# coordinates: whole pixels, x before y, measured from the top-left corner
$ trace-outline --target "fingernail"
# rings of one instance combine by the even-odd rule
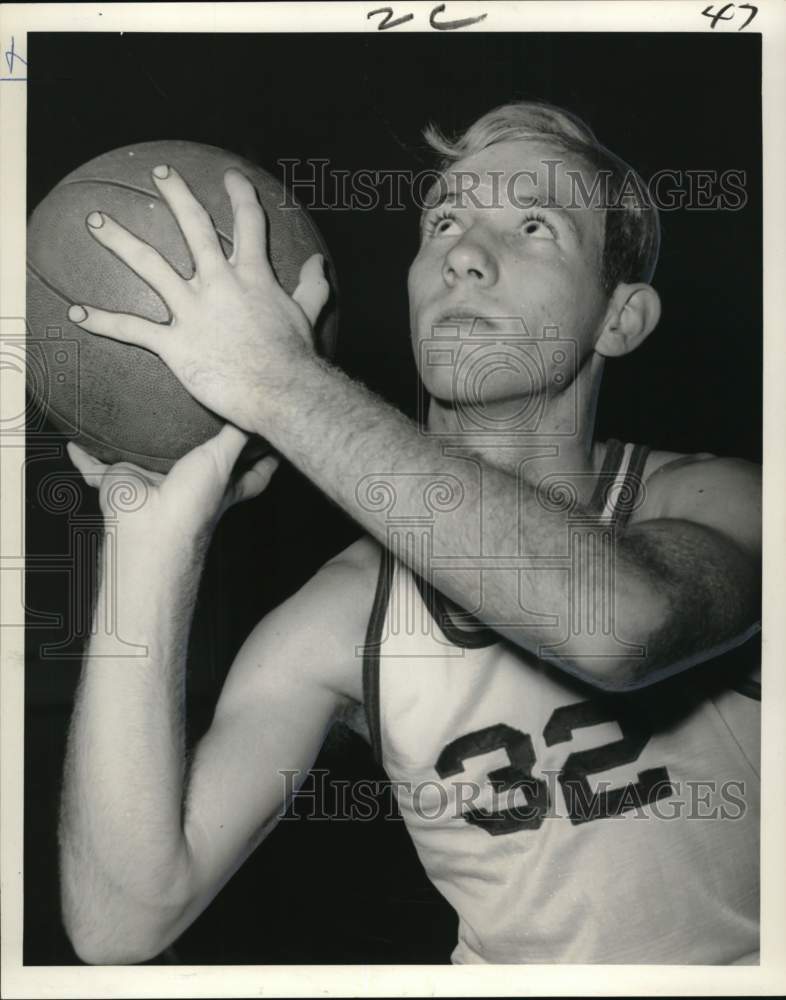
[[[86,221],[89,227],[96,229],[102,227],[104,223],[104,218],[101,212],[95,211],[89,214]]]
[[[72,322],[78,323],[84,321],[87,317],[87,312],[83,306],[76,304],[69,306],[68,317]]]
[[[170,169],[168,165],[164,164],[163,165],[159,165],[153,168],[153,175],[158,179],[166,179],[170,173]]]

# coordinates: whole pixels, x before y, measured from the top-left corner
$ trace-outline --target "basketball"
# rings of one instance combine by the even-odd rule
[[[91,237],[85,221],[90,211],[101,210],[160,252],[183,278],[193,274],[192,257],[170,210],[157,191],[151,177],[152,168],[164,162],[175,168],[210,215],[226,256],[232,252],[233,215],[222,177],[228,167],[238,168],[253,182],[268,219],[268,254],[277,279],[288,294],[294,293],[302,263],[315,252],[324,254],[333,292],[315,330],[316,347],[323,356],[333,356],[336,337],[335,283],[327,249],[312,219],[276,178],[254,164],[221,148],[185,141],[157,141],[131,145],[107,152],[85,163],[60,181],[34,210],[28,224],[27,257],[27,382],[35,407],[60,431],[103,462],[131,461],[153,471],[166,472],[179,457],[217,433],[224,421],[190,396],[164,362],[153,352],[84,331],[67,319],[67,308],[74,302],[166,323],[170,317],[165,303],[139,276]],[[250,440],[247,450],[258,458],[268,447],[260,438]]]

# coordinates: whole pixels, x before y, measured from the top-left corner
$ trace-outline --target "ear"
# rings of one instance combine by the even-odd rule
[[[621,356],[630,353],[642,343],[658,323],[661,312],[660,298],[654,288],[644,283],[628,284],[620,283],[611,296],[601,330],[595,344],[595,351],[605,357]]]

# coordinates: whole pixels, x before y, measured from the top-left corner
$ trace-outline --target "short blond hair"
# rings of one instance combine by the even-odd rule
[[[441,158],[438,169],[445,171],[456,162],[500,142],[525,139],[547,142],[557,150],[574,154],[606,176],[608,201],[605,207],[605,228],[601,267],[601,285],[609,295],[620,282],[650,282],[655,271],[660,245],[660,225],[657,209],[648,195],[646,184],[635,170],[601,144],[589,126],[570,111],[539,101],[522,101],[500,106],[486,113],[455,139],[448,139],[433,123],[427,126],[423,133],[429,145]],[[623,193],[629,194],[632,186],[636,197],[622,197]]]

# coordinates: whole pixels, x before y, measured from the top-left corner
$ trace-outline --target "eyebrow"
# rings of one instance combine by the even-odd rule
[[[435,211],[447,205],[455,206],[460,202],[459,193],[455,190],[448,190],[441,199],[433,204],[424,204],[420,214],[420,225],[422,226],[428,213]],[[466,197],[466,193],[461,191],[462,199]],[[435,183],[434,187],[438,186]]]

